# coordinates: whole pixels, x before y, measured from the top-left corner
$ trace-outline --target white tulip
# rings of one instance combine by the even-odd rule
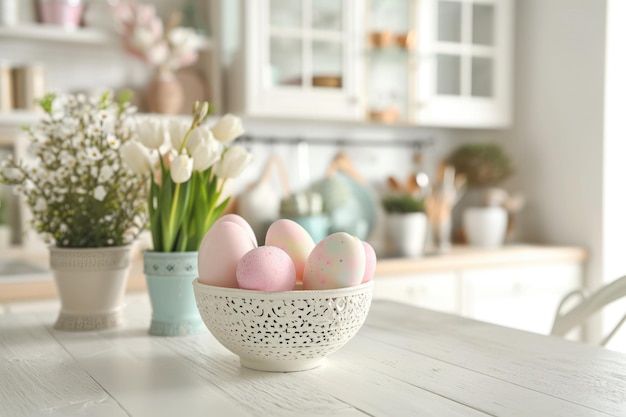
[[[183,154],[175,157],[171,164],[171,176],[172,180],[176,183],[183,183],[189,180],[191,176],[193,167],[193,159],[187,155]]]
[[[241,119],[231,114],[226,114],[215,124],[211,130],[213,134],[217,140],[223,143],[227,143],[231,141],[244,133],[244,131]]]
[[[180,152],[183,140],[186,133],[192,125],[188,122],[177,119],[170,119],[169,124],[169,133],[170,139],[172,146],[176,151]]]
[[[224,154],[221,161],[216,166],[216,174],[220,177],[225,179],[228,178],[235,178],[240,175],[243,171],[252,161],[252,156],[243,146],[236,145],[229,148]]]
[[[163,127],[161,123],[158,119],[154,118],[148,118],[138,123],[137,128],[138,137],[140,142],[149,149],[158,149],[164,142],[164,132]]]
[[[196,171],[204,171],[215,164],[221,158],[222,147],[220,143],[215,140],[211,140],[206,143],[203,143],[195,147],[192,152],[193,162],[193,169]]]
[[[206,144],[212,141],[216,141],[210,129],[206,126],[199,126],[193,130],[190,134],[188,138],[186,147],[189,152],[193,154],[196,147],[203,144]]]
[[[148,150],[141,143],[134,141],[128,141],[120,149],[120,153],[123,160],[130,170],[139,175],[145,175],[151,171],[151,165]]]

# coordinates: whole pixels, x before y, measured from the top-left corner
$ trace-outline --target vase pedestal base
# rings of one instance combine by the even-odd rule
[[[149,330],[149,335],[160,336],[188,336],[198,334],[206,331],[206,328],[202,320],[193,321],[166,322],[157,320],[152,320]]]
[[[122,309],[116,311],[97,314],[74,314],[61,311],[57,320],[54,326],[55,330],[70,331],[85,331],[102,330],[122,326],[125,322],[125,321]]]

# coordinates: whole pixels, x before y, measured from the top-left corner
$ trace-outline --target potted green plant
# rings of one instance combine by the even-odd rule
[[[23,195],[32,215],[31,226],[49,243],[50,262],[61,301],[61,310],[55,328],[65,330],[92,330],[117,326],[123,323],[123,302],[130,262],[130,245],[147,223],[146,196],[148,175],[139,176],[129,170],[123,162],[120,151],[134,136],[135,128],[130,116],[135,110],[129,103],[129,95],[123,94],[116,99],[108,92],[97,97],[47,95],[38,102],[45,114],[35,126],[23,128],[30,139],[32,159],[19,162],[11,158],[4,161],[0,181],[15,186],[16,191]]]
[[[424,199],[415,197],[409,194],[402,193],[390,195],[383,198],[382,203],[384,209],[387,214],[387,225],[390,238],[395,247],[397,254],[407,257],[417,257],[423,254],[428,224],[426,215],[424,212]]]
[[[251,161],[251,155],[240,145],[228,144],[243,133],[242,121],[237,117],[227,114],[211,127],[204,125],[211,110],[209,103],[195,102],[191,122],[178,118],[163,120],[149,118],[139,122],[137,140],[127,143],[122,150],[127,165],[141,176],[147,174],[151,176],[148,202],[153,249],[144,252],[144,267],[153,313],[149,334],[161,336],[180,336],[193,334],[205,329],[195,303],[192,282],[198,276],[197,267],[198,250],[204,235],[228,205],[229,199],[222,197],[225,184],[229,179],[237,177]],[[156,164],[150,163],[154,159],[158,160]]]
[[[466,175],[468,186],[479,191],[480,203],[474,202],[463,211],[463,225],[464,233],[468,243],[475,246],[494,247],[502,245],[506,233],[509,216],[503,205],[508,195],[506,191],[495,186],[510,176],[513,172],[510,159],[500,145],[493,143],[476,143],[463,145],[456,149],[447,159],[447,163],[453,166],[457,173]]]

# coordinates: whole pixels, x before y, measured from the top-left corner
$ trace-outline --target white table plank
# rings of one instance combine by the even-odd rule
[[[372,337],[371,331],[368,329],[357,337],[365,339],[352,344],[340,353],[348,355],[353,363],[368,363],[372,370],[394,379],[409,383],[464,405],[474,410],[479,410],[488,415],[525,416],[545,415],[553,417],[562,416],[572,417],[579,416],[607,416],[604,413],[582,406],[478,372],[453,365],[431,357],[419,355],[405,349],[391,346]]]
[[[220,415],[245,417],[250,415],[245,409],[225,396],[221,391],[205,383],[184,366],[184,359],[159,344],[158,338],[148,336],[146,327],[127,326],[124,330],[83,333],[55,332],[53,334],[60,344],[73,356],[77,363],[104,387],[128,412],[132,416],[169,417],[181,415],[186,417]]]
[[[0,416],[14,417],[57,416],[85,416],[120,417],[128,415],[108,393],[82,369],[54,339],[36,317],[19,315],[0,316]]]
[[[626,355],[553,337],[543,336],[404,305],[380,303],[372,307],[367,323],[368,331],[363,334],[393,346],[401,346],[407,350],[445,362],[459,368],[471,370],[494,378],[579,405],[586,408],[617,416],[626,416]]]
[[[55,315],[4,315],[0,322],[0,416],[76,415],[149,417],[168,416],[327,416],[438,416],[554,416],[593,417],[626,415],[626,355],[596,348],[388,302],[374,302],[365,325],[354,339],[329,358],[326,366],[305,372],[280,374],[252,371],[240,367],[238,358],[226,350],[209,334],[180,338],[163,338],[147,336],[151,308],[146,300],[129,305],[126,314],[130,324],[120,329],[82,333],[58,332],[50,329]]]
[[[305,372],[284,374],[258,372],[241,368],[237,357],[221,346],[213,337],[208,336],[182,339],[165,338],[159,341],[187,359],[191,369],[209,383],[220,385],[233,399],[247,405],[257,416],[291,416],[295,414],[299,416],[355,415],[406,416],[485,416],[457,403],[399,380],[371,371],[370,367],[357,364],[350,359],[350,353],[342,358],[338,352],[330,356],[325,366]],[[250,392],[263,394],[250,396]]]

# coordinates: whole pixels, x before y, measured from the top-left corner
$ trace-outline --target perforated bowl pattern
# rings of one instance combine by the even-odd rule
[[[293,291],[273,293],[214,287],[202,284],[195,280],[194,286],[197,305],[204,323],[219,342],[242,359],[242,365],[255,368],[282,368],[276,370],[300,370],[287,368],[298,367],[298,362],[311,365],[340,348],[354,336],[364,323],[372,300],[372,281],[356,287],[334,290],[312,291]]]

